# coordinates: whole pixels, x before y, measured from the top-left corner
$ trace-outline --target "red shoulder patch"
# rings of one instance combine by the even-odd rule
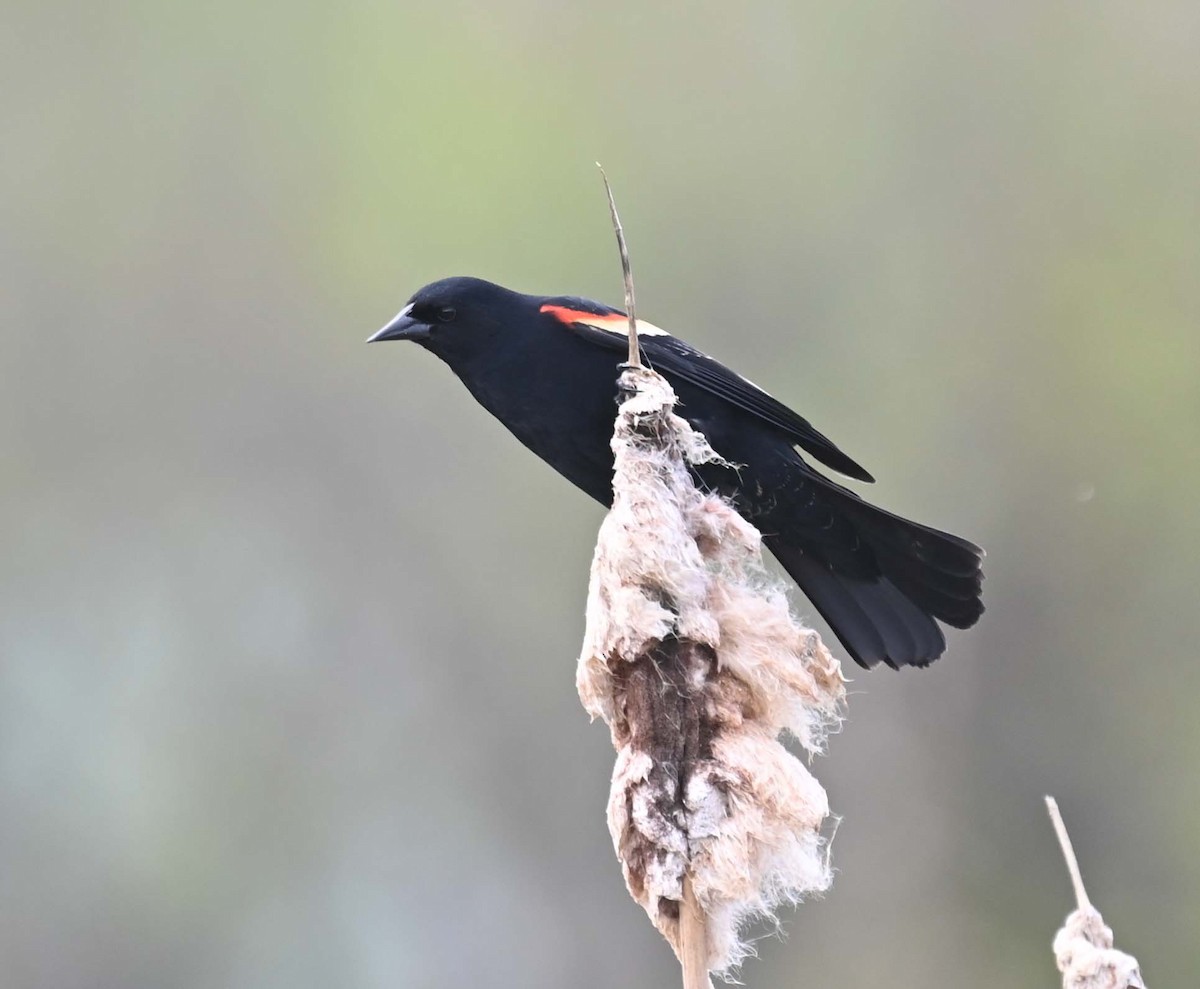
[[[578,324],[606,332],[623,336],[628,336],[628,318],[622,313],[597,313],[551,303],[540,306],[540,312],[549,314],[567,326]],[[639,336],[668,336],[667,332],[658,327],[639,318],[637,325]]]
[[[627,317],[620,314],[599,314],[548,303],[540,306],[540,312],[549,314],[564,324],[584,323],[590,325],[600,324],[627,325]]]

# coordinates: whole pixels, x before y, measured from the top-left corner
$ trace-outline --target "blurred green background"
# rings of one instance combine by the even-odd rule
[[[850,721],[815,767],[841,816],[832,893],[799,909],[742,973],[749,986],[1057,985],[1048,943],[1072,901],[1040,796],[1059,795],[1093,896],[1154,985],[1194,983],[1200,910],[1200,606],[1200,6],[1179,2],[652,5],[637,3],[7,3],[0,31],[3,525],[0,546],[0,979],[6,987],[584,987],[676,985],[675,961],[623,888],[602,815],[612,755],[604,727],[588,724],[573,691],[588,565],[600,511],[490,421],[442,366],[416,348],[362,346],[417,286],[446,274],[475,273],[523,290],[621,300],[620,275],[595,160],[612,176],[633,250],[642,314],[728,361],[796,406],[881,479],[870,495],[893,509],[971,537],[988,548],[987,615],[931,672],[852,674]]]

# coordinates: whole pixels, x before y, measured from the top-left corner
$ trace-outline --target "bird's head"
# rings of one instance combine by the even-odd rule
[[[467,277],[451,277],[431,283],[417,291],[395,317],[367,341],[411,340],[449,361],[486,350],[491,342],[507,327],[520,324],[518,317],[534,309],[529,298],[482,279]]]

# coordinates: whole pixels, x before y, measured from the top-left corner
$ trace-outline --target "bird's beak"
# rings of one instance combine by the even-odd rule
[[[431,326],[414,318],[410,315],[413,307],[411,303],[401,310],[397,315],[375,334],[368,338],[367,342],[374,342],[394,340],[410,340],[419,341],[428,338],[432,330]]]

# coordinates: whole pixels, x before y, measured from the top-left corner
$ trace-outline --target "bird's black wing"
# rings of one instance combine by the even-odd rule
[[[806,420],[745,378],[663,330],[639,320],[639,343],[646,363],[656,370],[691,383],[776,427],[821,463],[847,476],[862,481],[873,482],[874,478]],[[542,308],[564,323],[571,331],[607,349],[622,350],[627,347],[627,323],[624,313],[590,303],[586,305],[606,312],[590,312],[579,306],[584,300],[564,299]]]

